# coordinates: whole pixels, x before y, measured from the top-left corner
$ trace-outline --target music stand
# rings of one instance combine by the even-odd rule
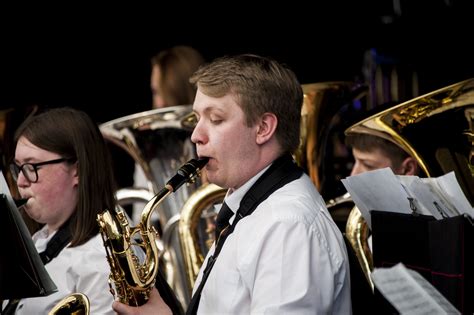
[[[46,296],[57,291],[57,287],[51,279],[45,268],[43,263],[35,247],[30,234],[21,216],[11,195],[3,173],[0,172],[0,220],[1,224],[0,233],[0,238],[2,241],[2,252],[0,255],[0,300],[13,299],[18,299],[32,297]]]

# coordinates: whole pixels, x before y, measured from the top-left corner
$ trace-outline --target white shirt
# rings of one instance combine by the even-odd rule
[[[351,314],[350,277],[346,248],[341,234],[326,208],[324,201],[307,175],[303,174],[301,178],[291,182],[277,190],[258,206],[252,214],[241,219],[227,239],[204,286],[197,314]],[[226,203],[235,213],[243,196],[265,170],[263,170],[243,186],[225,197]],[[202,280],[202,267],[195,285],[195,290]],[[214,251],[213,245],[202,266],[206,266],[208,258]]]
[[[74,292],[84,293],[90,299],[90,314],[115,314],[111,307],[114,299],[109,289],[108,282],[108,277],[110,273],[110,268],[107,261],[105,249],[100,233],[84,244],[73,248],[66,247],[54,258],[49,263],[44,266],[58,289],[59,291],[44,297],[30,298],[21,300],[18,306],[15,314],[46,314],[63,298]],[[48,242],[54,234],[47,235],[46,227],[32,235],[38,252],[44,251]]]

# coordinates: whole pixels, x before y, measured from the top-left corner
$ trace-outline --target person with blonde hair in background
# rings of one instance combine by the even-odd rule
[[[158,109],[172,106],[185,105],[191,105],[194,99],[196,91],[196,87],[188,81],[191,76],[205,61],[200,52],[190,46],[182,45],[177,45],[159,52],[151,58],[151,67],[150,86],[152,93],[152,105],[153,109]],[[167,178],[171,176],[169,167],[166,165],[175,164],[175,158],[182,156],[189,156],[193,150],[192,143],[184,136],[174,130],[163,131],[148,136],[148,141],[145,145],[145,157],[150,160],[150,165],[156,179],[162,180],[156,184],[163,187]],[[136,163],[133,177],[134,187],[147,187],[147,181],[144,173],[141,167]],[[132,215],[134,222],[138,222],[141,211],[144,207],[146,203],[138,202],[133,203]],[[183,149],[183,152],[176,152],[179,148]]]
[[[192,104],[196,90],[194,86],[189,82],[189,78],[204,62],[203,56],[195,49],[189,46],[180,45],[161,51],[151,58],[152,69],[150,83],[153,100],[153,108],[161,108],[169,106],[184,105]]]

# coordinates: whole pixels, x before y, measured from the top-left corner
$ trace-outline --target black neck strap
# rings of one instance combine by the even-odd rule
[[[72,235],[70,229],[70,218],[67,222],[62,225],[56,233],[51,239],[48,243],[46,248],[44,252],[39,253],[44,265],[48,263],[59,254],[64,247],[71,241]]]
[[[303,170],[297,166],[290,154],[284,155],[276,160],[269,168],[255,183],[247,192],[242,199],[238,210],[236,219],[237,221],[253,212],[258,205],[266,199],[276,190],[290,182],[301,177]],[[233,227],[236,223],[234,219]]]
[[[301,177],[303,170],[297,166],[290,154],[285,154],[273,162],[271,166],[267,170],[252,186],[247,192],[242,199],[234,221],[226,233],[222,233],[216,244],[214,254],[209,258],[200,284],[193,296],[188,307],[186,314],[196,314],[203,287],[222,248],[226,239],[233,231],[238,222],[244,217],[251,214],[259,204],[269,197],[272,193],[286,184]]]

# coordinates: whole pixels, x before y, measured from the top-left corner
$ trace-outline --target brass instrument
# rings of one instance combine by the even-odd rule
[[[339,209],[351,209],[343,227],[343,232],[354,251],[356,258],[372,291],[374,290],[374,284],[370,276],[373,269],[373,259],[371,250],[367,241],[370,233],[368,226],[365,222],[359,209],[355,205],[349,193],[345,193],[345,194],[336,198],[327,201],[326,206],[333,216],[335,211],[339,211]]]
[[[348,216],[353,206],[352,199],[341,195],[344,190],[339,180],[350,174],[350,169],[345,169],[351,159],[350,155],[342,156],[335,148],[331,150],[330,144],[340,137],[345,128],[342,128],[344,120],[340,113],[344,111],[348,114],[354,102],[358,102],[368,94],[368,86],[363,84],[351,82],[322,82],[302,85],[304,96],[301,117],[300,145],[294,155],[297,162],[307,172],[317,189],[327,201],[327,207],[332,217],[340,229],[344,231]]]
[[[361,212],[357,207],[353,207],[351,211],[347,220],[345,235],[354,250],[357,259],[361,267],[365,277],[369,284],[372,290],[374,290],[374,284],[370,275],[374,268],[373,263],[373,259],[371,250],[367,241],[369,236],[369,230],[368,226],[362,216]]]
[[[210,248],[214,239],[214,234],[215,226],[214,224],[216,212],[211,209],[214,204],[221,203],[225,196],[227,190],[220,187],[214,184],[206,184],[198,189],[188,200],[183,207],[179,224],[179,232],[181,245],[184,255],[184,261],[188,284],[188,289],[191,293],[205,255]],[[207,235],[198,235],[201,230],[206,230]],[[199,224],[204,224],[206,228],[202,229],[197,228]],[[203,239],[207,240],[205,243],[198,241]]]
[[[115,211],[106,210],[97,217],[111,270],[109,281],[112,294],[117,296],[122,303],[137,306],[143,305],[148,299],[150,291],[154,285],[158,270],[159,254],[156,242],[157,233],[150,220],[152,213],[163,200],[170,194],[176,191],[185,183],[192,183],[200,175],[200,171],[205,165],[209,159],[191,159],[178,170],[177,174],[170,179],[162,190],[149,201],[143,210],[140,223],[135,227],[131,227],[122,209],[119,208]],[[136,243],[135,236],[139,236],[142,242],[140,246],[144,248],[145,254],[144,263],[141,262],[132,248],[132,244]]]
[[[342,109],[365,96],[368,91],[367,85],[351,82],[320,82],[322,83],[302,84],[304,95],[303,104],[302,108],[300,145],[294,155],[299,166],[306,170],[312,181],[321,194],[326,198],[332,198],[333,188],[336,181],[339,185],[339,178],[335,178],[335,171],[332,167],[335,162],[336,154],[332,152],[328,152],[328,146],[335,131],[336,126],[341,124],[339,115]]]
[[[465,194],[472,204],[474,203],[474,79],[470,79],[440,89],[395,106],[370,117],[355,124],[346,130],[345,134],[364,133],[381,137],[394,143],[414,157],[427,177],[440,176],[453,170]],[[368,227],[358,209],[354,208],[351,212],[346,228],[346,233],[366,273],[366,277],[370,278],[370,273],[373,267],[372,257],[367,245]]]
[[[191,134],[196,122],[191,105],[181,105],[151,110],[130,115],[115,119],[100,125],[100,129],[106,140],[124,150],[134,161],[144,176],[145,180],[143,184],[135,183],[134,187],[120,188],[115,195],[121,206],[139,201],[145,203],[158,193],[158,189],[166,184],[166,180],[174,174],[180,165],[193,158],[197,157],[194,146],[190,140]],[[178,229],[181,209],[186,201],[201,185],[201,180],[197,179],[195,183],[187,185],[161,202],[152,216],[153,224],[161,229],[160,237],[156,239],[157,246],[162,249],[160,253],[160,258],[165,268],[165,277],[182,304],[186,305],[190,299],[192,293],[187,289],[187,281],[184,269],[183,253],[181,251]],[[132,214],[133,222],[139,222],[141,218]],[[143,206],[135,206],[141,210]]]
[[[85,294],[79,293],[75,293],[70,295],[69,295],[64,298],[59,302],[53,308],[48,314],[49,315],[90,315],[90,304],[89,300]]]

